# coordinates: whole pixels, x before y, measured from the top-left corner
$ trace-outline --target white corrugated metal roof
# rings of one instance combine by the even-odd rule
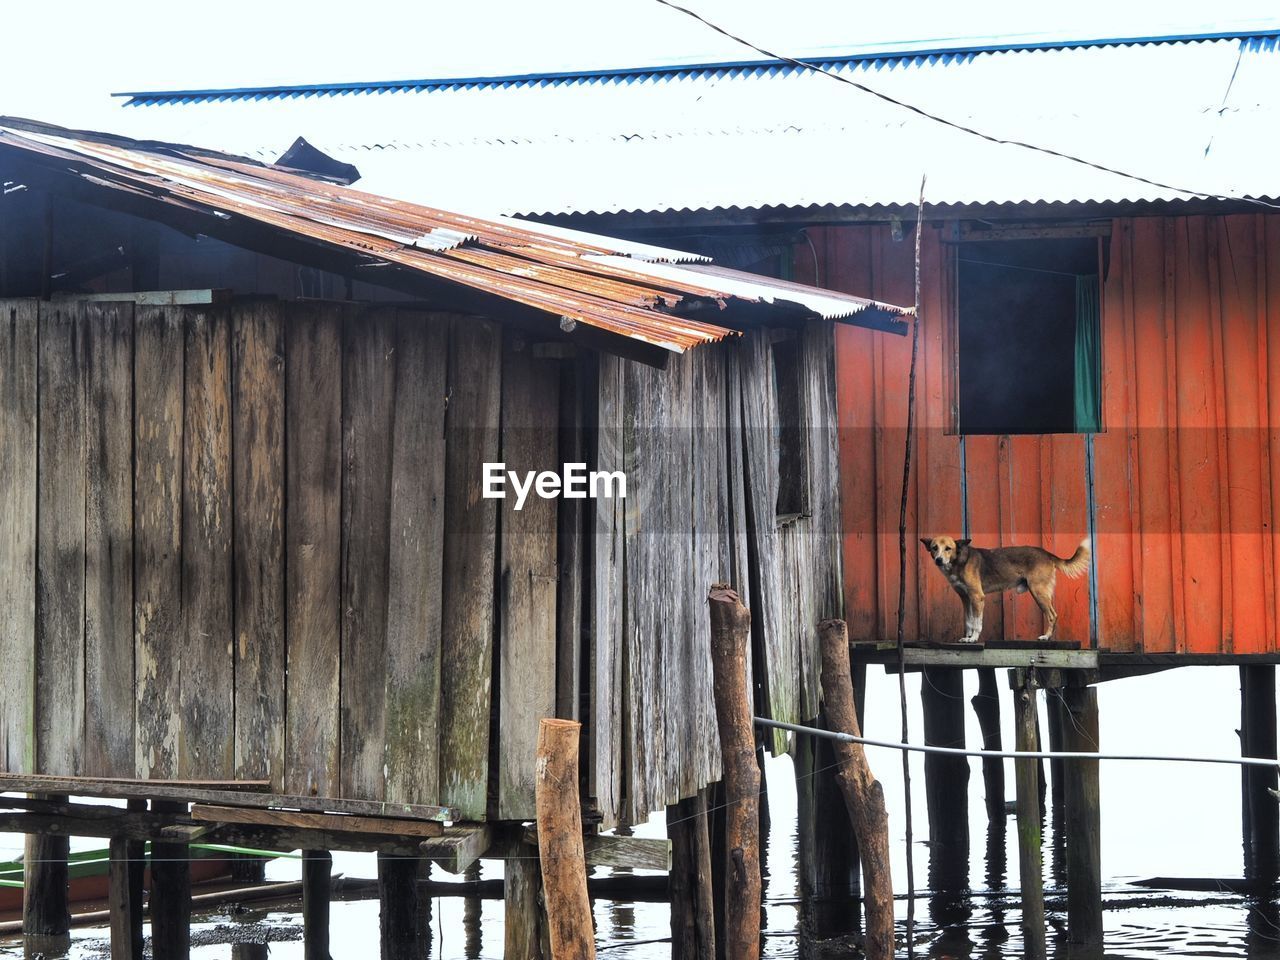
[[[969,204],[1186,199],[1188,195],[1020,147],[981,140],[814,73],[779,67],[591,81],[190,102],[121,111],[128,133],[197,143],[273,160],[298,136],[361,170],[363,189],[433,204],[503,215],[827,205],[877,206],[915,203],[922,173],[928,175],[927,199],[934,203]],[[1280,145],[1280,52],[1274,37],[978,53],[948,57],[846,63],[833,70],[891,96],[995,137],[1030,142],[1203,195],[1280,197],[1280,170],[1273,160]]]

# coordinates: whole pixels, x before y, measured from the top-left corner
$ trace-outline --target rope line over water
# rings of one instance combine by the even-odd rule
[[[755,716],[754,722],[761,726],[869,746],[903,751],[971,757],[1021,759],[1068,759],[1179,762],[1249,766],[1280,767],[1280,760],[1273,758],[1241,757],[1212,757],[1184,755],[1169,755],[1059,751],[1000,751],[934,746],[873,739]]]

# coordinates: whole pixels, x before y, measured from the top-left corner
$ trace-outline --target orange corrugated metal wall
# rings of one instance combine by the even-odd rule
[[[953,286],[949,250],[937,228],[927,227],[922,246],[922,321],[917,390],[917,450],[908,499],[907,638],[955,639],[964,631],[960,604],[941,576],[924,563],[917,537],[934,533],[960,534],[966,526],[979,546],[1037,543],[1064,557],[1090,532],[1091,485],[1097,595],[1090,598],[1091,580],[1058,580],[1059,639],[1096,640],[1103,649],[1202,654],[1276,652],[1276,572],[1280,567],[1280,544],[1271,534],[1275,506],[1280,504],[1280,216],[1256,215],[1119,219],[1114,222],[1103,299],[1102,331],[1104,431],[1090,441],[1082,435],[1012,437],[947,435],[954,357],[949,322]],[[854,639],[891,639],[896,633],[899,564],[897,531],[904,446],[910,340],[842,325],[837,338],[846,612]],[[798,279],[902,304],[913,301],[913,246],[910,228],[899,242],[879,225],[812,228],[795,261]],[[1041,614],[1026,594],[989,598],[983,637],[1028,640],[1041,633]]]

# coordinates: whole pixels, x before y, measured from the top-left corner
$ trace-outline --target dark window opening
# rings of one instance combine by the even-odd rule
[[[1100,401],[1098,248],[1096,238],[969,242],[958,245],[958,425],[960,434],[1036,434],[1094,432],[1100,429]]]
[[[771,349],[773,383],[776,407],[775,441],[778,471],[777,520],[787,522],[810,514],[810,485],[809,454],[804,419],[802,360],[800,339],[791,331],[775,331]]]

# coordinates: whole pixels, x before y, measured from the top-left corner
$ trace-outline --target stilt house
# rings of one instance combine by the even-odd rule
[[[350,189],[343,171],[262,165],[224,154],[6,120],[0,123],[0,317],[0,769],[16,775],[194,781],[269,780],[274,794],[367,801],[444,820],[532,819],[535,740],[541,717],[583,720],[583,792],[600,825],[636,821],[720,778],[705,599],[711,583],[737,583],[756,616],[755,680],[762,709],[789,720],[817,712],[815,623],[841,611],[834,323],[867,323],[891,335],[905,331],[904,309],[719,268],[701,256],[497,217],[464,216]],[[489,473],[563,472],[568,463],[609,476],[597,498],[488,497]]]

